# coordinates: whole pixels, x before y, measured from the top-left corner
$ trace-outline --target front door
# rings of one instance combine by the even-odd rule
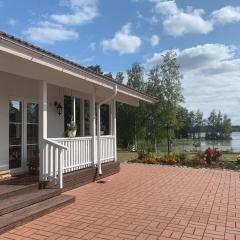
[[[27,170],[27,163],[32,160],[38,159],[38,104],[33,101],[23,100],[19,100],[13,99],[15,100],[9,100],[9,169],[23,170]]]

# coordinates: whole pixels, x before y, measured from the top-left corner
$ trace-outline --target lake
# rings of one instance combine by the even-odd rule
[[[196,149],[198,149],[204,151],[209,147],[219,148],[223,151],[229,151],[227,150],[234,152],[240,152],[240,132],[233,132],[232,135],[232,140],[224,141],[209,141],[201,140],[201,146]],[[184,141],[184,140],[179,143],[175,142],[173,145],[173,148],[177,148],[181,150],[184,150],[189,151],[195,148],[189,140]]]

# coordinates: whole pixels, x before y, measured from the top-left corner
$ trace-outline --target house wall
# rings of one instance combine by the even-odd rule
[[[0,71],[0,171],[8,169],[9,156],[9,100],[12,99],[29,100],[33,100],[38,102],[39,98],[39,85],[38,81],[25,78]],[[60,117],[57,113],[54,105],[54,101],[59,101],[63,104],[64,89],[61,89],[59,93],[59,88],[56,86],[48,85],[48,137],[55,138],[64,136],[64,118],[63,113]]]

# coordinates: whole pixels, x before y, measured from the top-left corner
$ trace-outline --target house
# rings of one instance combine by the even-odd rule
[[[39,183],[53,182],[63,189],[64,183],[64,174],[79,172],[85,169],[96,169],[99,175],[104,175],[104,166],[108,166],[108,169],[118,168],[117,161],[116,108],[116,102],[121,102],[134,106],[138,106],[140,100],[154,104],[158,99],[146,95],[114,81],[110,78],[97,74],[88,69],[52,53],[32,45],[6,33],[0,31],[0,162],[0,172],[10,170],[11,174],[19,174],[29,171],[29,168],[39,168]],[[70,122],[77,127],[77,132],[71,138],[66,135],[67,127]]]

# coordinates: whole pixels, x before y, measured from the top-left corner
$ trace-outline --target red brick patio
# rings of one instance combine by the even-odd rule
[[[217,239],[240,240],[240,176],[237,172],[214,170],[178,168],[123,164],[119,174],[106,178],[107,182],[103,184],[92,183],[67,193],[76,196],[76,202],[72,204],[2,235],[0,239],[70,239],[74,240],[81,239],[93,239],[97,240],[110,239],[128,239],[149,240],[160,239],[164,240],[171,239],[180,239],[184,240],[197,239],[211,240]]]

